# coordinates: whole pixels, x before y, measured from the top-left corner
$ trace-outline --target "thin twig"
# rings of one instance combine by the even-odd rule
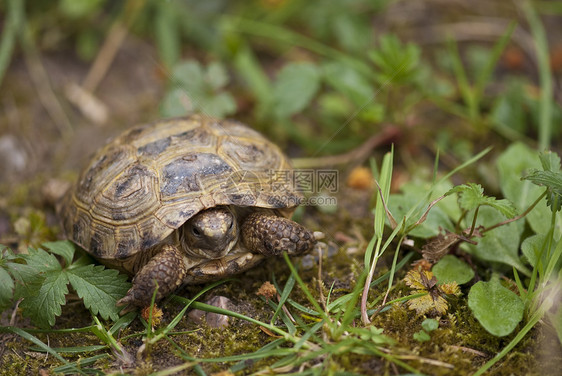
[[[544,191],[535,201],[535,202],[528,207],[523,213],[518,216],[512,218],[496,224],[487,228],[481,230],[480,233],[482,234],[486,232],[490,231],[496,228],[510,223],[518,220],[526,216],[529,212],[533,210],[535,206],[539,203],[546,194],[548,192]]]
[[[478,356],[482,357],[486,357],[488,356],[486,353],[470,348],[462,346],[450,345],[448,347],[454,350],[459,350],[464,352],[471,353]]]
[[[56,96],[50,83],[49,76],[43,65],[39,54],[30,38],[28,30],[25,30],[22,35],[22,43],[25,61],[31,79],[37,91],[40,101],[63,136],[72,132],[72,126],[70,121],[62,106]]]
[[[322,249],[321,247],[317,247],[318,251],[319,262],[318,263],[318,287],[319,291],[320,301],[327,315],[328,313],[327,308],[326,299],[323,294],[323,290],[322,271]]]
[[[120,20],[116,20],[113,24],[95,60],[82,84],[82,88],[87,92],[94,93],[114,60],[116,55],[124,41],[128,33],[128,29],[122,24]]]

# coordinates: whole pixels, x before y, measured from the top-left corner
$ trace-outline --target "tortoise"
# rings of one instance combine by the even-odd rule
[[[135,127],[118,136],[98,151],[63,200],[60,209],[62,224],[68,238],[83,248],[106,266],[118,269],[133,276],[131,289],[116,304],[141,307],[149,305],[155,290],[157,301],[185,284],[197,284],[218,279],[248,270],[267,257],[279,255],[285,250],[291,255],[300,255],[312,249],[316,241],[314,233],[289,218],[303,198],[292,180],[293,172],[290,161],[277,146],[252,129],[236,121],[216,119],[200,115],[164,120]]]

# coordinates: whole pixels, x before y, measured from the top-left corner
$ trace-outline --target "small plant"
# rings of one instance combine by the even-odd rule
[[[419,342],[425,342],[430,340],[431,338],[429,333],[435,330],[439,327],[439,321],[435,319],[430,318],[426,318],[421,324],[422,328],[421,330],[415,333],[414,332],[413,338]]]
[[[7,248],[0,249],[0,310],[8,307],[16,300],[22,300],[19,306],[25,316],[29,316],[35,324],[41,327],[47,327],[55,325],[55,317],[61,314],[61,306],[65,304],[65,297],[68,293],[69,283],[93,315],[99,315],[105,319],[117,320],[119,316],[119,309],[115,305],[118,299],[124,296],[130,285],[126,280],[126,276],[120,274],[115,270],[93,265],[90,257],[84,255],[74,260],[75,254],[75,246],[68,241],[46,242],[42,245],[48,252],[40,248],[29,248],[28,254],[15,254]],[[62,257],[63,265],[59,260],[55,255]]]
[[[170,85],[166,94],[161,104],[161,114],[165,117],[173,117],[186,115],[199,112],[212,116],[221,118],[236,112],[236,102],[230,93],[221,91],[229,81],[228,75],[222,63],[214,62],[205,68],[197,61],[189,60],[178,64],[173,68],[170,79]]]
[[[431,271],[413,269],[409,271],[404,280],[407,285],[416,292],[414,295],[422,294],[422,296],[416,297],[408,301],[409,308],[416,311],[418,315],[423,315],[427,313],[434,312],[440,315],[444,315],[447,311],[448,305],[445,295],[460,295],[460,290],[456,282],[452,282],[444,284],[438,284],[437,280]]]

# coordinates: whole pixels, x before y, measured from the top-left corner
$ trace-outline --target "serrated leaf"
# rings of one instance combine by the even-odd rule
[[[560,171],[560,167],[561,162],[560,157],[559,155],[555,153],[550,151],[546,151],[539,154],[539,158],[544,171],[550,171],[556,173]]]
[[[486,200],[487,201],[484,205],[490,206],[498,211],[508,218],[513,218],[518,214],[516,209],[512,202],[506,199],[502,199],[498,200],[492,197],[487,197]]]
[[[273,86],[273,104],[276,115],[280,118],[286,118],[294,114],[303,110],[310,102],[318,90],[320,82],[319,70],[313,63],[290,63],[284,66],[279,73]]]
[[[479,184],[469,183],[468,184],[456,186],[448,191],[445,196],[455,193],[459,193],[459,205],[465,210],[471,210],[475,209],[482,204],[482,199],[484,199],[483,188]]]
[[[546,171],[541,171],[535,170],[529,175],[523,178],[530,181],[537,185],[541,186],[545,186],[547,189],[547,205],[554,211],[560,211],[562,207],[562,173],[558,172]]]
[[[11,304],[15,286],[11,276],[4,268],[0,267],[0,312]]]
[[[15,282],[14,298],[18,299],[22,297],[34,296],[38,294],[40,288],[42,283],[45,278],[45,274],[26,264],[14,263],[7,263],[7,269],[14,278]]]
[[[116,270],[110,269],[106,269],[102,266],[87,265],[68,270],[68,277],[73,287],[76,291],[80,298],[82,298],[86,307],[95,315],[99,314],[102,318],[106,319],[110,318],[115,321],[119,318],[119,310],[115,305],[118,299],[122,298],[130,287],[130,284],[126,282],[126,276],[119,274]]]
[[[513,204],[508,200],[498,200],[494,197],[485,196],[483,188],[479,184],[469,183],[465,185],[460,185],[453,188],[446,193],[447,196],[453,193],[459,193],[459,204],[463,209],[468,211],[476,209],[477,207],[486,205],[494,208],[508,218],[514,217],[517,213],[517,211]]]
[[[16,281],[22,282],[30,279],[37,276],[37,275],[42,273],[42,270],[37,268],[35,265],[28,265],[22,257],[19,262],[7,262],[4,267],[10,272]]]
[[[71,265],[75,252],[75,248],[74,244],[69,241],[57,241],[55,242],[46,242],[41,245],[50,251],[50,252],[58,255],[64,258],[66,265]]]
[[[469,282],[474,276],[474,270],[467,264],[455,256],[451,255],[446,255],[438,262],[433,266],[432,270],[439,283],[443,284],[453,282],[455,282],[460,285]]]
[[[481,260],[502,263],[515,267],[526,275],[530,275],[529,271],[521,261],[519,255],[519,243],[524,224],[520,221],[515,221],[485,233],[482,238],[477,239],[478,245],[466,244],[462,245],[467,251]],[[494,209],[487,207],[483,207],[479,209],[478,223],[486,227],[499,223],[504,219],[502,215]]]
[[[501,285],[498,278],[494,278],[489,282],[478,281],[471,289],[468,296],[468,305],[477,319],[488,332],[499,337],[509,335],[516,327],[523,317],[524,308],[524,304],[516,294]]]
[[[24,297],[30,297],[38,295],[42,283],[45,278],[46,273],[50,271],[56,271],[61,269],[59,262],[54,256],[42,250],[30,248],[28,254],[17,255],[22,263],[18,262],[11,262],[6,264],[7,271],[14,277],[15,283],[14,298],[17,299]]]
[[[55,256],[41,249],[28,248],[28,254],[20,255],[26,262],[28,266],[34,269],[39,272],[58,271],[62,269],[60,264]]]
[[[61,314],[61,307],[65,302],[65,296],[68,292],[67,284],[69,279],[64,271],[51,271],[46,273],[45,278],[37,295],[24,298],[20,305],[24,316],[30,317],[35,324],[41,327],[46,327],[54,325],[55,321],[55,317]]]
[[[497,166],[499,174],[500,186],[504,197],[510,200],[521,213],[525,210],[543,193],[544,189],[535,185],[529,181],[521,181],[521,177],[525,175],[530,169],[537,169],[541,167],[539,159],[536,152],[525,145],[521,143],[513,143],[497,160]],[[547,206],[545,201],[541,201],[537,205],[525,218],[535,233],[542,233],[551,226],[551,211]],[[558,211],[555,230],[555,239],[559,240],[562,232],[562,215]]]

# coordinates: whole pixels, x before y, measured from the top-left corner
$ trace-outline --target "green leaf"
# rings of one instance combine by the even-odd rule
[[[273,86],[273,104],[275,113],[277,117],[283,119],[301,111],[308,105],[318,90],[320,82],[320,76],[318,68],[312,63],[303,62],[301,63],[290,63],[284,66],[279,73]]]
[[[562,207],[562,173],[558,172],[546,171],[540,171],[536,170],[524,178],[525,179],[530,181],[537,185],[546,187],[548,192],[546,197],[547,201],[547,205],[554,211],[560,211]]]
[[[50,251],[50,252],[61,256],[65,259],[66,265],[70,265],[72,262],[74,256],[75,250],[74,244],[69,241],[58,241],[54,242],[46,242],[41,245]]]
[[[468,304],[474,315],[483,327],[490,333],[499,337],[509,335],[517,326],[523,317],[524,305],[518,295],[504,287],[500,283],[499,278],[495,277],[489,282],[478,281],[471,289],[468,296]]]
[[[419,47],[412,43],[402,44],[398,38],[394,35],[388,34],[384,34],[380,39],[380,44],[378,49],[368,55],[379,69],[376,75],[378,82],[382,84],[393,83],[406,83],[414,79],[419,65],[419,61],[420,51]]]
[[[4,268],[0,267],[0,312],[2,311],[10,305],[14,294],[14,290],[15,286],[11,276]]]
[[[530,275],[529,271],[521,261],[519,255],[519,245],[521,234],[523,230],[523,223],[520,221],[515,221],[485,233],[482,238],[477,239],[478,245],[466,244],[463,245],[467,251],[480,259],[479,260],[503,263],[516,268],[526,275]],[[501,222],[504,218],[498,211],[488,207],[482,207],[479,211],[478,219],[479,224],[487,227]]]
[[[420,331],[413,334],[413,338],[419,342],[425,342],[430,340],[431,338],[429,334],[425,331],[424,330],[420,330]]]
[[[347,97],[357,106],[363,106],[373,99],[375,95],[372,86],[367,79],[354,69],[345,64],[338,62],[331,62],[323,65],[324,76],[327,83],[339,92],[343,93]]]
[[[439,326],[439,321],[435,319],[429,318],[428,318],[424,320],[421,325],[422,327],[425,331],[430,332],[436,330]]]
[[[205,70],[197,61],[191,60],[179,63],[174,67],[171,78],[171,86],[166,93],[161,103],[160,112],[165,117],[175,117],[190,114],[198,111],[213,116],[221,118],[236,111],[236,103],[231,94],[224,92],[221,93],[217,91],[228,83],[228,76],[224,67],[218,62],[211,63]]]
[[[215,61],[210,63],[205,74],[206,81],[212,89],[217,90],[227,85],[229,81],[229,77],[227,71],[221,63]]]
[[[170,76],[172,86],[185,88],[191,91],[195,94],[199,94],[203,92],[205,86],[204,81],[204,77],[205,73],[201,64],[194,60],[188,60],[179,63],[174,66],[171,77]]]
[[[33,296],[38,294],[41,284],[45,278],[44,274],[35,268],[26,264],[14,263],[8,263],[7,268],[15,280],[16,284],[15,283],[14,298],[17,299],[27,296]]]
[[[95,315],[101,315],[102,318],[106,319],[110,318],[115,321],[119,318],[119,313],[120,309],[115,305],[118,299],[122,298],[130,287],[130,284],[126,280],[127,276],[119,274],[116,270],[110,269],[106,269],[102,266],[95,266],[90,264],[76,268],[72,268],[68,270],[68,277],[73,287],[76,291],[80,298],[82,298],[86,307]]]
[[[521,181],[521,178],[524,174],[532,169],[539,169],[541,166],[537,153],[522,143],[513,143],[497,160],[497,166],[499,174],[500,187],[505,198],[509,199],[513,203],[519,212],[524,212],[543,192],[545,189],[535,185],[529,181]],[[535,233],[542,233],[551,226],[551,212],[546,204],[546,200],[542,200],[525,218]],[[556,240],[560,239],[562,232],[562,216],[559,211],[557,214],[556,226],[554,236]]]
[[[236,111],[236,103],[233,97],[228,93],[220,93],[211,98],[207,99],[204,105],[204,109],[206,113],[213,116],[221,118],[233,113]]]
[[[20,305],[24,316],[30,317],[33,322],[37,325],[45,328],[54,325],[55,321],[55,317],[61,315],[61,307],[65,302],[65,296],[68,292],[67,284],[68,280],[66,273],[62,271],[48,271],[37,295],[25,297]]]
[[[475,273],[473,269],[466,263],[455,256],[451,255],[446,255],[433,266],[432,271],[440,284],[455,282],[460,285],[468,282],[473,279]]]
[[[485,196],[483,188],[479,184],[470,183],[454,187],[445,194],[447,196],[453,193],[459,193],[459,205],[465,210],[469,211],[485,205],[493,207],[505,216],[509,218],[514,217],[517,213],[517,211],[513,204],[508,200],[498,200],[494,197]]]
[[[34,269],[39,272],[58,271],[62,269],[60,264],[55,256],[41,249],[28,248],[28,254],[24,255],[21,255],[26,262],[28,266]]]
[[[542,252],[542,257],[541,257],[543,268],[546,266],[546,251],[543,252],[542,250],[545,245],[546,236],[543,234],[537,234],[527,238],[522,242],[521,247],[522,252],[525,256],[529,263],[532,267],[536,267],[537,261]]]
[[[550,171],[555,173],[560,172],[561,167],[561,163],[560,156],[552,151],[546,151],[539,154],[539,158],[544,171]]]
[[[195,108],[195,104],[191,100],[188,93],[184,89],[180,88],[175,88],[166,92],[162,101],[160,105],[160,112],[163,117],[175,117],[184,116],[188,114],[194,113]]]
[[[35,296],[40,293],[41,286],[46,276],[46,273],[53,272],[61,272],[61,265],[55,256],[41,249],[28,248],[28,254],[20,255],[21,259],[25,261],[25,264],[13,263],[8,263],[8,269],[16,281],[16,286],[14,296],[16,299]]]

